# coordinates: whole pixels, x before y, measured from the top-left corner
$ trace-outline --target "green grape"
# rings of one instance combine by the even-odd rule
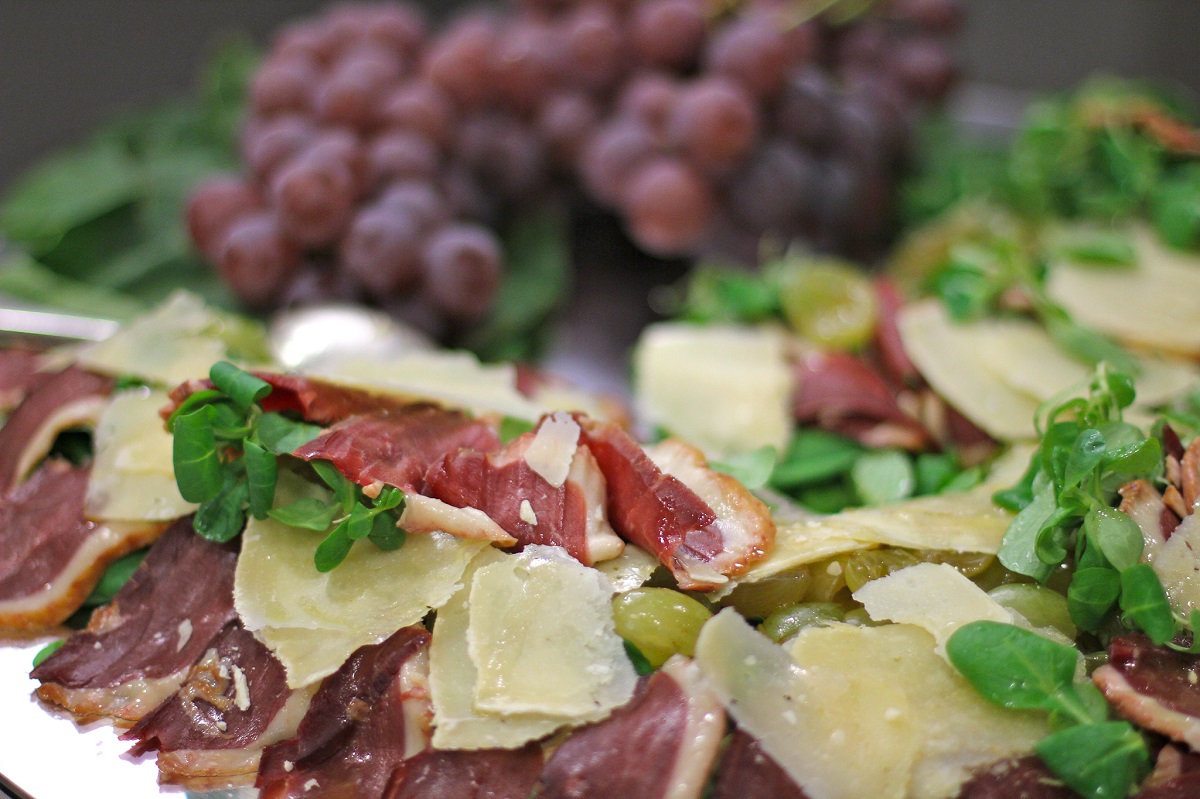
[[[856,591],[868,582],[885,577],[894,572],[917,564],[922,561],[910,551],[901,549],[882,548],[871,550],[859,550],[849,557],[845,564],[845,582],[852,592]]]
[[[1051,627],[1071,639],[1077,636],[1077,629],[1071,618],[1066,597],[1052,589],[1032,583],[1012,583],[998,586],[987,593],[1001,605],[1021,615],[1036,627]]]
[[[845,562],[847,557],[843,555],[814,563],[809,566],[812,582],[807,598],[812,601],[825,602],[832,602],[847,586],[845,575]]]
[[[617,634],[635,646],[656,669],[674,654],[693,655],[695,643],[701,629],[712,613],[701,602],[675,590],[666,588],[640,588],[618,595],[613,601],[614,620]]]
[[[792,571],[752,583],[744,583],[735,588],[721,604],[734,607],[741,615],[750,618],[765,618],[778,608],[799,602],[805,599],[813,580],[808,568],[801,567]]]
[[[919,558],[926,562],[950,565],[969,578],[975,578],[987,572],[996,562],[995,555],[984,553],[961,553],[942,550],[923,550],[916,553]]]
[[[765,619],[760,628],[761,632],[777,643],[781,643],[793,637],[804,628],[843,621],[845,614],[844,610],[837,604],[828,602],[807,602],[780,608]]]
[[[834,260],[789,261],[780,267],[781,298],[784,314],[790,326],[803,337],[819,345],[837,349],[859,349],[869,341],[874,330],[877,312],[875,294],[869,279],[858,269],[850,264]]]

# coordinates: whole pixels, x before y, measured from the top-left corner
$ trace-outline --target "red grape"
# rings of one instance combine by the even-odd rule
[[[626,38],[619,19],[610,8],[596,4],[586,4],[576,8],[564,22],[564,34],[567,64],[565,72],[576,86],[594,91],[602,91],[614,85],[627,66],[627,51]]]
[[[617,118],[607,124],[593,136],[584,149],[580,165],[584,183],[589,192],[599,201],[615,206],[624,193],[630,177],[650,158],[657,152],[657,142],[648,127],[636,120]]]
[[[714,72],[733,78],[758,97],[772,96],[783,86],[788,69],[795,61],[808,55],[789,52],[787,37],[773,15],[758,13],[739,17],[715,32],[707,48],[706,59],[708,68]]]
[[[256,114],[267,117],[283,113],[305,113],[310,110],[313,100],[313,89],[320,76],[319,67],[311,57],[305,56],[286,57],[269,60],[255,75],[249,88],[251,107]]]
[[[429,82],[422,80],[412,80],[393,90],[384,103],[380,116],[380,123],[389,129],[409,131],[419,134],[440,147],[445,147],[451,140],[454,121],[454,111],[452,103],[446,93]]]
[[[576,161],[589,134],[600,120],[600,112],[595,103],[580,93],[568,92],[553,95],[544,104],[535,123],[535,131],[544,141],[557,164],[567,167]]]
[[[422,237],[421,226],[412,218],[387,205],[376,205],[360,212],[355,218],[341,244],[341,266],[365,288],[376,296],[385,297],[406,290],[417,281],[421,273],[419,250]]]
[[[422,233],[446,223],[448,214],[447,203],[429,182],[416,180],[398,182],[388,187],[380,196],[378,203],[379,207],[386,207],[413,220]]]
[[[251,306],[264,306],[273,302],[300,266],[300,256],[295,246],[284,237],[274,219],[269,213],[258,213],[239,221],[229,229],[217,255],[217,262],[220,274],[242,301]]]
[[[491,70],[493,83],[512,107],[523,114],[535,108],[545,93],[552,90],[563,73],[563,40],[550,26],[532,20],[518,18],[506,25],[497,36],[492,56]]]
[[[318,119],[325,124],[345,126],[364,131],[370,129],[378,119],[377,111],[384,96],[399,74],[399,69],[394,60],[384,56],[375,49],[356,53],[338,63],[334,70],[318,87],[315,98],[315,109]]]
[[[415,178],[429,180],[436,175],[438,168],[438,152],[435,146],[425,138],[413,133],[398,131],[386,133],[376,137],[368,147],[368,162],[369,184],[376,188],[398,180]]]
[[[631,178],[621,205],[634,239],[644,250],[659,255],[685,255],[703,237],[715,210],[716,202],[710,184],[692,168],[678,159],[659,157],[643,167]]]
[[[264,183],[268,182],[277,169],[310,146],[314,137],[313,125],[302,117],[286,116],[264,121],[247,128],[242,137],[242,157],[256,179]]]
[[[650,0],[640,3],[634,8],[630,24],[630,35],[637,54],[643,61],[652,66],[675,69],[685,69],[695,63],[703,46],[708,26],[704,4],[695,0]]]
[[[425,289],[431,299],[447,316],[460,321],[471,321],[479,318],[490,308],[501,279],[501,248],[494,234],[487,229],[479,226],[458,224],[448,226],[432,236],[423,253],[425,272]]]
[[[354,176],[344,162],[324,153],[313,153],[311,150],[283,168],[275,177],[271,186],[271,195],[278,214],[280,225],[290,239],[306,247],[321,248],[335,243],[348,223],[353,213],[356,196]]]
[[[695,165],[708,172],[722,172],[738,164],[754,144],[758,134],[759,122],[754,104],[741,86],[729,79],[720,77],[706,77],[685,88],[674,110],[669,129],[670,137]]]
[[[491,18],[480,14],[459,17],[430,47],[424,59],[423,72],[426,77],[462,105],[469,108],[478,107],[488,100],[492,90],[489,78],[492,64],[491,54],[495,37],[495,23]]]
[[[191,195],[186,210],[186,219],[190,235],[199,250],[210,259],[215,260],[228,230],[237,221],[255,213],[263,207],[262,198],[257,190],[240,179],[232,176],[220,176],[204,182]]]
[[[618,114],[631,117],[643,123],[656,135],[665,139],[669,124],[682,91],[680,83],[675,79],[659,72],[639,73],[626,83],[618,99]]]

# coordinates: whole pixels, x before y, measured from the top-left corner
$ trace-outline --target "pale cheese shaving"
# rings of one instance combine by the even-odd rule
[[[567,478],[577,449],[580,432],[579,426],[569,414],[562,412],[556,412],[541,423],[533,439],[524,453],[524,459],[531,469],[555,488],[561,487]]]

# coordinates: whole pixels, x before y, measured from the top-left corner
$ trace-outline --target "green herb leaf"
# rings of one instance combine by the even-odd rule
[[[849,438],[817,429],[800,430],[795,434],[783,458],[771,473],[770,485],[778,490],[789,491],[846,473],[864,451],[863,447]]]
[[[396,487],[392,486],[385,486],[373,501],[375,507],[381,510],[402,509],[405,496],[403,491]]]
[[[125,585],[144,559],[148,550],[142,549],[121,557],[110,565],[105,571],[99,582],[83,603],[87,607],[95,607],[108,604],[119,590]]]
[[[248,439],[243,442],[243,457],[245,465],[249,507],[250,513],[257,519],[265,519],[273,504],[278,474],[276,454]]]
[[[1072,621],[1080,628],[1092,632],[1097,631],[1104,622],[1115,605],[1121,590],[1120,574],[1111,568],[1092,567],[1077,570],[1067,590],[1068,606]]]
[[[1080,432],[1072,445],[1064,470],[1060,490],[1078,486],[1087,478],[1092,475],[1101,462],[1107,446],[1103,435],[1096,429],[1087,429]]]
[[[1084,520],[1083,528],[1089,542],[1094,543],[1101,551],[1109,563],[1118,571],[1123,571],[1137,563],[1141,556],[1144,548],[1144,540],[1140,529],[1134,521],[1122,511],[1108,507],[1100,507],[1089,512]]]
[[[300,447],[319,437],[324,431],[322,427],[289,419],[278,413],[271,412],[262,414],[258,419],[255,429],[255,434],[262,445],[275,454],[290,455]]]
[[[1129,352],[1109,338],[1091,329],[1076,323],[1063,312],[1057,310],[1053,312],[1043,312],[1042,319],[1048,333],[1066,352],[1085,363],[1096,365],[1105,362],[1124,373],[1139,375],[1141,368],[1140,364]]]
[[[1015,709],[1056,709],[1059,695],[1073,684],[1078,654],[1073,648],[1050,641],[1034,633],[1011,625],[988,621],[979,621],[967,624],[955,631],[947,641],[946,650],[950,662],[986,699],[1000,706]]]
[[[345,522],[346,532],[347,537],[353,541],[360,540],[367,537],[372,530],[375,516],[370,509],[360,503],[356,503]]]
[[[202,537],[215,542],[226,542],[237,536],[245,526],[248,497],[248,488],[246,480],[231,470],[227,470],[222,487],[215,497],[200,504],[193,522],[195,531]]]
[[[950,453],[919,453],[914,460],[914,471],[915,481],[914,494],[919,495],[937,494],[956,476],[962,472],[955,457]]]
[[[915,485],[915,479],[912,462],[907,454],[898,450],[878,450],[865,453],[856,460],[850,472],[853,487],[861,503],[869,506],[886,504],[902,500],[912,496]]]
[[[1053,567],[1038,557],[1037,544],[1042,531],[1055,515],[1057,508],[1053,486],[1047,483],[1038,490],[1029,504],[1014,518],[1004,536],[998,554],[999,559],[1003,565],[1011,570],[1043,582],[1052,574]]]
[[[222,468],[214,430],[216,411],[211,405],[203,405],[193,411],[173,416],[173,465],[175,477],[182,497],[189,502],[202,503],[214,499],[222,489]]]
[[[271,393],[272,389],[270,385],[261,379],[226,361],[219,361],[210,368],[209,376],[215,387],[230,399],[236,407],[244,412]]]
[[[390,551],[397,549],[403,546],[406,540],[407,532],[396,526],[396,521],[393,515],[385,513],[374,517],[371,531],[368,536],[369,540],[381,550]]]
[[[520,436],[535,429],[534,424],[528,420],[510,416],[504,416],[499,425],[499,436],[502,444],[507,445]]]
[[[1118,799],[1128,796],[1149,770],[1150,761],[1145,741],[1128,722],[1105,722],[1064,729],[1042,740],[1036,747],[1037,754],[1057,776],[1076,792],[1090,799]]]
[[[191,413],[197,408],[211,403],[223,401],[225,397],[221,392],[215,389],[204,389],[192,393],[179,404],[169,417],[167,423],[168,430],[174,433],[176,418]]]
[[[1077,228],[1059,231],[1050,244],[1050,254],[1052,258],[1069,260],[1078,263],[1106,267],[1132,267],[1136,262],[1136,252],[1133,240],[1124,231],[1093,228]]]
[[[348,555],[354,542],[348,535],[347,524],[343,522],[335,527],[318,546],[314,554],[314,562],[317,570],[323,573],[327,573],[342,563]]]
[[[334,491],[335,498],[345,513],[350,514],[356,501],[356,486],[338,471],[334,465],[329,461],[317,459],[308,462],[322,481]]]
[[[639,676],[645,676],[653,673],[655,669],[651,663],[635,644],[627,640],[622,639],[625,651]]]
[[[1120,572],[1121,588],[1120,607],[1126,619],[1145,632],[1154,643],[1160,645],[1172,639],[1175,632],[1175,623],[1169,602],[1161,582],[1151,566],[1145,563],[1138,563]]]
[[[34,657],[32,663],[32,667],[35,668],[39,666],[48,659],[66,643],[65,639],[50,642],[37,652]]]
[[[764,446],[749,452],[731,456],[721,461],[710,461],[709,466],[714,470],[731,475],[746,487],[753,490],[764,486],[770,478],[776,464],[776,449],[771,446]]]
[[[311,497],[306,497],[286,505],[272,509],[268,512],[268,516],[288,526],[320,532],[328,530],[339,509],[335,506]]]

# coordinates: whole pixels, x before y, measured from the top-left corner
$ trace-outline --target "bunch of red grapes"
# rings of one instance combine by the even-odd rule
[[[415,5],[346,6],[281,31],[251,86],[249,118],[241,139],[246,175],[213,180],[196,190],[187,212],[193,240],[244,302],[257,308],[328,297],[364,297],[402,313],[406,308],[435,330],[472,324],[488,312],[503,274],[502,252],[495,230],[513,215],[540,202],[593,203],[617,214],[633,242],[653,256],[689,256],[712,252],[752,253],[762,236],[803,237],[825,250],[861,252],[877,244],[886,229],[892,188],[914,113],[945,96],[956,71],[949,40],[962,19],[956,0],[879,0],[862,12],[862,2],[834,2],[823,16],[805,17],[814,4],[785,0],[750,0],[721,7],[710,0],[527,0],[513,8],[463,11],[435,34]],[[838,20],[836,12],[849,4],[860,8],[852,20]]]

